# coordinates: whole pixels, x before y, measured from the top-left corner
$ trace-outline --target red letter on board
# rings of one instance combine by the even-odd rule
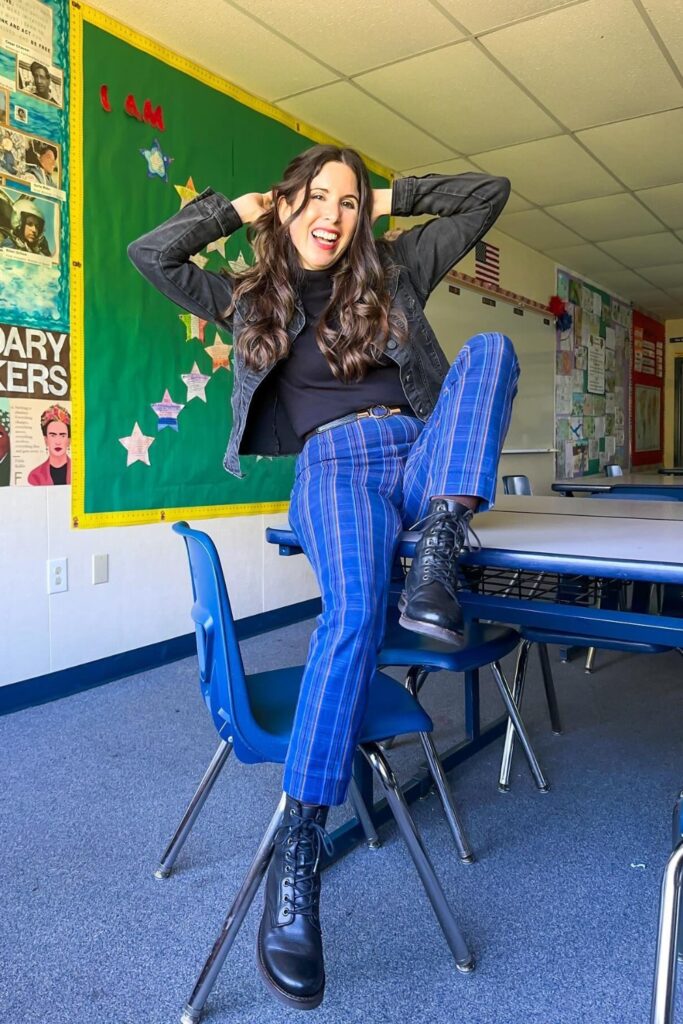
[[[130,93],[126,99],[124,107],[126,113],[140,121],[144,120],[137,106],[134,96]]]
[[[143,120],[148,124],[156,128],[161,131],[164,131],[163,112],[161,105],[153,108],[150,100],[146,99],[143,106]]]

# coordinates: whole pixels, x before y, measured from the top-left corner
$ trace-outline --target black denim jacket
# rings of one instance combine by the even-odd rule
[[[387,274],[392,303],[403,311],[409,327],[407,341],[401,345],[391,336],[386,343],[386,354],[397,363],[406,399],[416,416],[425,421],[433,410],[449,365],[422,310],[431,292],[447,272],[458,262],[493,225],[506,203],[511,186],[507,179],[472,172],[454,176],[434,175],[397,179],[392,186],[392,215],[403,216],[431,214],[437,218],[408,230],[392,242],[377,246]],[[227,199],[209,188],[170,219],[129,245],[128,253],[134,265],[160,291],[184,309],[231,332],[235,343],[233,351],[234,381],[232,396],[233,424],[224,460],[225,470],[240,478],[239,454],[281,455],[298,453],[302,446],[277,399],[274,377],[269,370],[257,372],[246,367],[236,345],[248,312],[242,301],[232,316],[225,315],[232,299],[232,281],[227,277],[198,268],[189,258],[218,238],[230,235],[242,226],[241,218]],[[287,330],[293,341],[304,327],[305,314],[299,301]]]

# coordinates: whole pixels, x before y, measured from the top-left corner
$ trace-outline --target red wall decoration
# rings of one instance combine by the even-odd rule
[[[634,467],[660,463],[663,458],[664,388],[664,367],[665,325],[639,312],[634,309],[633,318],[631,389],[631,462]]]

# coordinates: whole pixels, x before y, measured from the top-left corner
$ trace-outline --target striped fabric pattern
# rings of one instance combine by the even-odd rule
[[[376,668],[376,653],[382,641],[388,589],[398,534],[423,516],[432,494],[479,495],[482,509],[490,507],[494,500],[498,460],[509,422],[519,371],[511,340],[499,334],[480,334],[471,339],[458,355],[445,380],[436,407],[425,426],[416,418],[398,415],[383,420],[367,418],[312,436],[298,458],[289,521],[314,569],[321,590],[323,609],[312,635],[285,770],[284,791],[307,803],[331,805],[345,801],[358,734],[366,706],[368,684]]]

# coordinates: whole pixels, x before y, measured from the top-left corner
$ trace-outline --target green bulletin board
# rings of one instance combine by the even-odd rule
[[[230,402],[232,380],[231,335],[184,313],[150,286],[127,261],[127,244],[175,213],[182,203],[208,186],[229,196],[268,189],[296,153],[323,138],[196,67],[88,7],[72,10],[72,58],[74,90],[72,110],[72,339],[74,414],[73,525],[96,526],[158,521],[167,517],[229,515],[271,511],[286,507],[293,478],[294,458],[242,458],[243,480],[235,479],[222,468],[222,461],[232,421]],[[216,271],[231,261],[251,258],[243,229],[225,242],[199,255],[205,269]],[[388,175],[376,167],[370,168],[375,186],[387,185]],[[135,426],[150,443],[134,448]],[[198,373],[193,387],[182,377]]]

